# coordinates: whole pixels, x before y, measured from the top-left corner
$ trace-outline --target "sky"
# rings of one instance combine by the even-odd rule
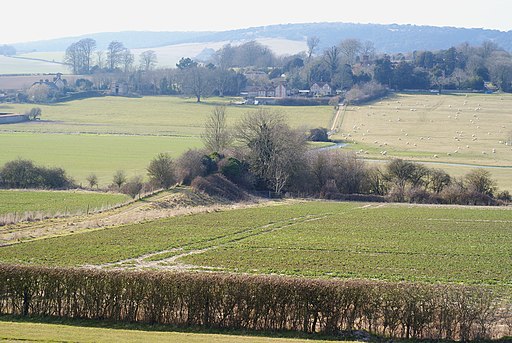
[[[162,1],[158,0],[129,1],[107,0],[3,0],[2,5],[2,20],[0,20],[0,44],[5,44],[83,35],[100,32],[137,31],[219,31],[277,24],[324,22],[368,23],[387,24],[405,24],[495,29],[506,31],[512,30],[512,0],[425,0],[421,1],[409,0],[327,0],[321,1],[255,0],[251,1],[223,0]]]

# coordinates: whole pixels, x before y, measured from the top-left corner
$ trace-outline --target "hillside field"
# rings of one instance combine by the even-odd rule
[[[17,54],[16,58],[0,56],[0,74],[25,74],[66,73],[70,71],[68,67],[60,62],[64,61],[65,50],[60,51],[39,51]],[[222,40],[210,42],[174,44],[149,48],[143,48],[129,49],[134,56],[136,66],[139,62],[139,57],[144,51],[153,50],[157,56],[157,66],[160,68],[174,68],[181,58],[186,57],[195,58],[205,50],[212,50],[217,51],[227,44],[238,45],[248,42],[245,40]],[[256,38],[254,40],[269,48],[278,56],[285,55],[293,55],[302,52],[307,51],[307,45],[305,39],[300,40],[296,40],[281,38]]]
[[[424,162],[430,167],[443,168],[458,175],[465,173],[475,166],[502,167],[486,169],[498,180],[498,186],[503,189],[512,189],[512,145],[506,145],[507,138],[512,134],[512,94],[474,94],[442,95],[394,94],[386,98],[366,106],[349,106],[344,113],[337,137],[351,143],[347,148],[355,151],[366,159],[388,159],[394,157]]]
[[[79,211],[84,212],[88,209],[92,210],[106,208],[128,201],[130,197],[120,194],[113,194],[79,191],[50,191],[0,190],[0,216],[5,214],[16,213],[21,214],[34,211],[41,212],[46,214],[65,213],[75,213]]]
[[[488,285],[511,286],[512,272],[510,265],[512,246],[512,209],[488,208],[421,206],[394,204],[372,204],[311,201],[307,202],[291,202],[243,209],[188,215],[26,242],[0,248],[0,261],[8,263],[26,263],[51,266],[94,266],[104,268],[160,268],[172,270],[205,270],[265,274],[280,274],[311,277],[376,279],[390,281],[413,281]]]
[[[64,73],[68,72],[68,69],[65,65],[57,63],[52,63],[51,60],[47,61],[42,60],[30,59],[16,58],[0,55],[0,74],[34,74]]]
[[[505,144],[509,134],[512,133],[512,95],[490,95],[476,94],[467,96],[463,95],[417,95],[397,94],[371,105],[363,106],[350,106],[344,115],[341,133],[345,139],[358,143],[361,149],[370,151],[369,157],[377,157],[384,151],[390,156],[437,162],[475,164],[493,166],[512,166],[512,145]]]

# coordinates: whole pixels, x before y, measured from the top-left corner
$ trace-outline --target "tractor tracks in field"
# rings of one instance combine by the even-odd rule
[[[112,263],[108,263],[100,265],[85,265],[84,268],[103,269],[152,269],[181,271],[186,270],[222,270],[222,268],[186,264],[180,261],[180,259],[193,255],[203,254],[209,251],[221,248],[251,238],[272,233],[281,230],[305,223],[320,220],[332,215],[332,213],[318,215],[306,215],[266,224],[261,226],[247,228],[228,234],[212,238],[208,240],[187,244],[177,248],[154,252]]]

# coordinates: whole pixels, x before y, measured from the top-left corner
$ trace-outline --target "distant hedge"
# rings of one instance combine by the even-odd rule
[[[44,316],[168,324],[179,326],[202,326],[212,328],[273,331],[290,330],[337,335],[340,331],[365,330],[373,334],[401,338],[446,339],[468,340],[491,337],[495,333],[498,317],[497,297],[491,290],[477,287],[362,281],[319,280],[284,277],[235,275],[204,273],[175,273],[151,271],[135,272],[0,265],[0,314],[32,316]]]

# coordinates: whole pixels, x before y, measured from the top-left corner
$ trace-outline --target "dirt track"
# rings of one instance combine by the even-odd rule
[[[250,207],[263,205],[266,201],[261,199],[240,203],[223,202],[200,193],[195,192],[188,188],[182,187],[175,190],[162,192],[157,194],[115,209],[93,214],[50,219],[34,222],[26,222],[0,227],[0,246],[8,245],[51,237],[67,235],[92,230],[96,230],[114,226],[136,223],[157,219],[189,214],[216,211],[226,209]]]

